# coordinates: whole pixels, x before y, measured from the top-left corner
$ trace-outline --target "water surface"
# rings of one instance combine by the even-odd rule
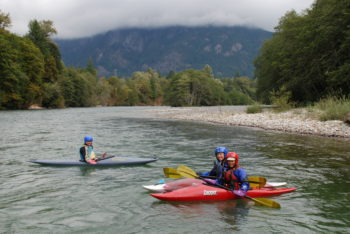
[[[307,233],[350,233],[350,181],[350,164],[349,141],[318,137],[294,135],[263,131],[258,129],[179,121],[160,120],[149,117],[152,110],[166,107],[111,107],[107,108],[81,108],[29,111],[0,111],[0,128],[2,135],[0,142],[1,157],[0,166],[0,233],[200,233]],[[163,178],[162,167],[176,167],[182,163],[198,171],[205,171],[210,169],[214,157],[213,149],[220,144],[240,154],[240,162],[250,176],[263,176],[274,182],[287,181],[289,186],[297,187],[298,191],[273,198],[282,205],[282,209],[273,209],[257,206],[247,201],[236,201],[173,203],[159,201],[148,195],[141,185],[152,184]],[[86,134],[94,136],[95,151],[99,154],[103,152],[122,156],[145,157],[158,157],[159,161],[144,166],[97,169],[44,167],[30,164],[27,160],[40,159],[78,159],[78,151]]]

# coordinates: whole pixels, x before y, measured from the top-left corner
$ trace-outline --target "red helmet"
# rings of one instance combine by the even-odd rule
[[[229,152],[226,157],[227,162],[228,161],[230,161],[234,160],[236,165],[238,164],[239,158],[238,154],[234,152]]]

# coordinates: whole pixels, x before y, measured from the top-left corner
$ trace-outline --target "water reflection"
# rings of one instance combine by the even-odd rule
[[[186,218],[187,219],[193,219],[207,217],[222,217],[222,220],[228,224],[235,227],[242,225],[246,222],[249,214],[249,211],[254,204],[254,202],[244,199],[240,200],[215,201],[195,202],[172,202],[156,201],[152,203],[151,207],[155,209],[165,209],[168,211]]]
[[[88,167],[79,167],[81,174],[81,176],[88,176],[92,174],[92,173],[96,171],[96,168]],[[102,169],[103,168],[99,168],[98,170]]]

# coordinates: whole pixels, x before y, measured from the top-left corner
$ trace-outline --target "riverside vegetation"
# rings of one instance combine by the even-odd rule
[[[7,31],[11,24],[9,14],[0,12],[0,77],[1,81],[0,92],[0,109],[26,109],[34,104],[48,108],[91,106],[146,105],[194,106],[227,105],[254,105],[247,110],[252,113],[261,112],[260,103],[276,105],[276,111],[284,111],[296,107],[307,107],[308,113],[322,120],[338,119],[343,121],[350,111],[349,105],[350,83],[350,27],[350,2],[346,0],[316,0],[312,6],[301,14],[291,11],[282,17],[272,37],[264,43],[255,62],[255,80],[237,75],[229,78],[215,78],[209,64],[201,70],[188,70],[180,72],[170,72],[166,77],[151,69],[144,72],[134,72],[130,78],[124,78],[113,76],[108,78],[98,77],[91,58],[87,58],[87,64],[85,68],[66,67],[61,60],[60,50],[50,37],[56,33],[52,21],[29,21],[29,32],[23,38]]]
[[[188,70],[181,72],[170,72],[166,77],[151,69],[144,72],[134,72],[130,78],[124,78],[113,76],[108,78],[98,77],[91,58],[87,60],[87,64],[85,68],[66,67],[61,60],[60,52],[57,45],[50,39],[56,32],[52,21],[47,20],[41,21],[33,20],[29,22],[29,31],[23,38],[8,31],[11,21],[8,14],[0,12],[0,83],[0,109],[26,109],[33,105],[49,108],[76,107],[84,107],[101,105],[105,106],[162,105],[180,106],[203,105],[228,105],[251,104],[255,98],[256,81],[252,80],[247,77],[240,77],[221,79],[214,78],[212,70],[209,65],[204,66],[202,70]]]

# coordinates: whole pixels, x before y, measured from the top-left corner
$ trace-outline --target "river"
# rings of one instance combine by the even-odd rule
[[[0,111],[0,128],[2,136],[0,142],[1,159],[0,164],[0,233],[195,233],[350,233],[350,151],[349,141],[319,137],[294,135],[272,132],[249,128],[180,121],[154,119],[151,112],[164,107],[95,107],[46,110]],[[162,167],[176,167],[182,164],[190,167],[197,171],[206,171],[210,169],[214,158],[213,151],[215,147],[223,145],[240,154],[240,163],[247,171],[250,176],[260,176],[267,177],[269,181],[280,182],[285,181],[290,186],[296,187],[297,191],[272,198],[281,204],[282,209],[273,209],[255,205],[246,200],[234,201],[177,203],[157,201],[143,189],[142,185],[154,184],[163,178]],[[39,159],[79,159],[78,151],[85,135],[93,135],[95,151],[99,154],[106,152],[111,155],[142,157],[158,157],[159,161],[143,166],[96,169],[45,167],[29,163],[28,160]]]

